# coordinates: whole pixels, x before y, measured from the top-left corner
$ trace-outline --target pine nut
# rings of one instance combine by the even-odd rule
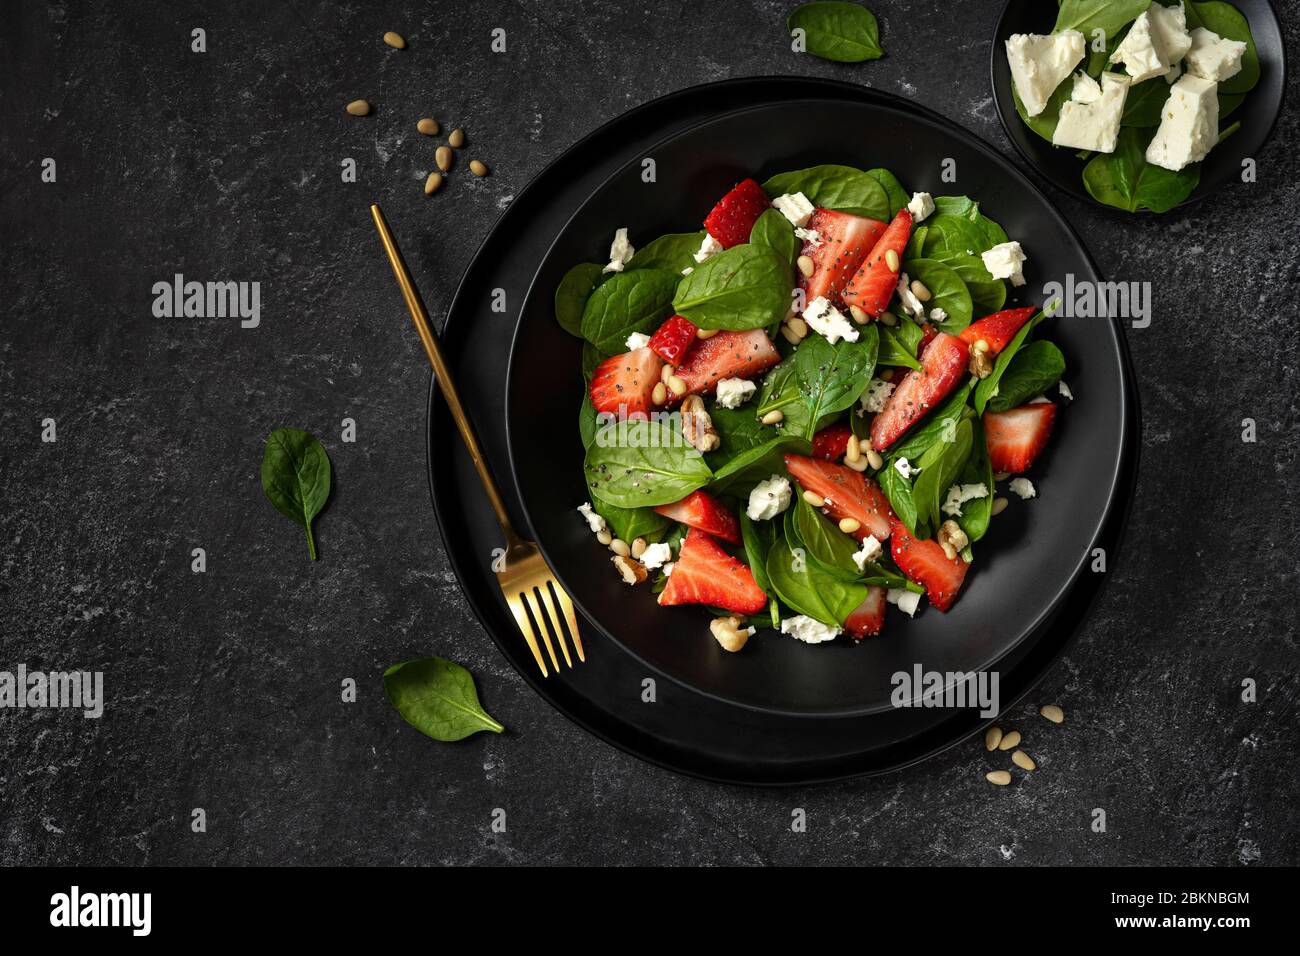
[[[1058,724],[1063,723],[1064,715],[1062,708],[1057,705],[1044,705],[1040,710],[1040,715],[1052,722]]]
[[[465,141],[465,134],[463,130],[459,128],[454,128],[449,135],[448,142],[451,147],[458,149],[464,145]]]
[[[687,392],[687,385],[681,378],[675,375],[671,375],[668,380],[667,384],[668,388],[674,395],[679,397],[683,395]]]
[[[792,345],[797,345],[802,340],[794,331],[789,324],[783,324],[780,328],[780,333],[783,338]]]
[[[606,546],[610,545],[613,539],[611,532],[606,529],[597,533],[596,537],[599,543]]]
[[[985,750],[991,752],[996,749],[1003,736],[1002,728],[995,726],[990,726],[987,730],[985,735],[984,742]]]
[[[897,325],[897,317],[891,312],[885,310],[878,319],[886,326],[893,327]]]
[[[406,41],[401,35],[395,32],[390,31],[383,33],[383,41],[391,47],[399,50],[406,48]]]
[[[895,273],[899,271],[900,266],[900,262],[898,254],[894,249],[888,249],[885,254],[885,261],[890,271]]]
[[[852,319],[858,324],[865,324],[871,319],[867,312],[855,305],[850,305],[849,309]]]
[[[862,524],[854,518],[844,518],[839,521],[838,526],[841,531],[846,534],[852,534],[860,530]]]
[[[431,195],[439,189],[443,181],[443,176],[441,172],[434,171],[429,174],[424,185],[424,191],[426,195]]]
[[[671,365],[665,365],[661,370],[661,381],[666,385],[669,378],[675,374],[675,368]]]
[[[644,537],[638,537],[632,541],[630,548],[630,553],[633,558],[640,559],[644,553],[648,545]]]
[[[431,136],[439,133],[440,127],[437,121],[431,118],[422,118],[417,123],[417,131],[422,134]]]
[[[623,539],[614,538],[610,543],[609,547],[616,555],[625,557],[630,554],[630,546]]]
[[[858,461],[862,457],[860,444],[857,439],[851,436],[846,444],[844,459],[846,463]]]
[[[987,352],[990,348],[989,344],[986,340],[981,338],[971,345],[974,350],[983,352]]]
[[[873,449],[866,451],[866,458],[868,463],[873,470],[878,470],[882,468],[884,463],[881,455]]]
[[[696,334],[698,340],[706,340],[717,334],[721,330],[717,329],[698,329]]]
[[[862,473],[866,471],[868,467],[868,464],[865,458],[860,458],[853,461],[845,460],[845,466],[856,472]]]
[[[809,332],[809,327],[804,319],[796,316],[788,320],[787,324],[798,338],[801,340],[807,336]]]
[[[774,425],[782,421],[784,417],[782,409],[775,409],[762,416],[760,420],[762,424],[769,425]]]
[[[1018,746],[1022,738],[1019,731],[1014,730],[1004,735],[998,746],[998,749],[1004,751],[1010,750]]]
[[[471,173],[477,177],[482,177],[487,175],[489,171],[487,165],[476,159],[470,162],[469,166]]]
[[[797,258],[796,263],[800,273],[805,277],[811,277],[815,269],[815,265],[810,256],[802,255]]]
[[[658,382],[654,387],[652,391],[652,402],[657,405],[662,405],[666,403],[668,398],[668,393],[667,386],[662,382]]]
[[[371,111],[371,106],[367,100],[359,99],[348,103],[345,108],[347,113],[354,116],[367,116]]]
[[[1008,499],[1004,497],[998,497],[994,499],[991,508],[991,515],[996,516],[1002,513],[1008,505]]]
[[[435,152],[435,160],[438,167],[441,171],[445,173],[449,171],[452,165],[454,158],[454,154],[451,148],[447,146],[439,146]]]
[[[930,290],[919,280],[913,280],[910,285],[913,294],[919,301],[924,302],[930,301],[932,297]]]
[[[1029,755],[1022,750],[1017,750],[1012,753],[1012,761],[1018,766],[1027,771],[1032,771],[1036,769],[1036,763]]]
[[[804,490],[802,497],[807,503],[815,508],[819,508],[825,506],[825,499],[810,490]]]
[[[998,786],[1005,786],[1011,783],[1011,775],[1009,771],[1001,770],[993,771],[986,774],[986,780],[991,783]]]

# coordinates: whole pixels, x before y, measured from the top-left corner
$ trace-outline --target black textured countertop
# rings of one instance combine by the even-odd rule
[[[0,668],[103,670],[107,702],[100,720],[65,711],[0,710],[0,863],[251,863],[732,862],[1297,864],[1297,829],[1297,422],[1297,119],[1289,109],[1258,161],[1259,177],[1164,218],[1115,216],[1052,192],[1110,277],[1154,282],[1154,321],[1129,333],[1143,405],[1142,472],[1125,548],[1081,638],[1036,698],[1063,704],[1068,722],[1048,733],[1029,705],[1011,715],[1041,767],[1013,789],[988,786],[982,748],[974,740],[905,773],[821,788],[769,792],[712,785],[662,772],[587,736],[533,694],[481,631],[450,572],[428,501],[423,437],[428,375],[364,209],[375,198],[420,238],[404,250],[435,314],[498,213],[546,162],[605,119],[666,92],[721,78],[777,73],[843,78],[916,98],[1010,153],[989,90],[988,58],[996,5],[876,1],[887,58],[844,67],[789,53],[783,22],[792,2],[368,4],[238,3],[219,13],[195,2],[133,2],[21,4],[0,35],[0,219],[5,255],[0,343]],[[472,667],[487,705],[512,731],[442,746],[419,736],[384,702],[379,674],[390,663],[435,652]],[[264,501],[257,478],[265,434],[288,423],[321,435],[335,463],[336,495],[317,526],[322,561],[308,564],[302,534]],[[154,317],[152,286],[179,273],[188,279],[261,282],[261,322]],[[490,177],[455,176],[432,201],[420,193],[433,148],[412,126],[422,114],[465,128]],[[375,103],[372,117],[350,118],[342,105],[360,96]],[[407,36],[405,52],[381,44],[385,29]],[[793,809],[807,810],[807,833],[790,832]],[[206,549],[207,573],[191,572],[192,549]],[[1257,421],[1258,442],[1241,441],[1243,418]],[[358,682],[357,703],[340,700],[345,678]],[[356,420],[356,443],[339,440],[344,418]],[[191,52],[193,29],[206,30],[206,53]],[[341,182],[344,160],[355,159],[358,183]],[[506,54],[489,48],[496,27],[506,30]],[[193,809],[205,809],[207,832],[192,832]],[[1091,830],[1094,808],[1106,810],[1106,833]],[[43,420],[55,419],[57,442],[42,442]],[[1241,701],[1244,680],[1256,682],[1257,702]],[[506,810],[505,833],[490,829],[495,809]]]

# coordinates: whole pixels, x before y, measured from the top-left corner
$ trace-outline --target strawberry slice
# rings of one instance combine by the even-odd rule
[[[872,447],[876,450],[882,452],[951,392],[962,379],[967,370],[968,344],[956,336],[939,332],[921,355],[922,369],[909,371],[891,394],[884,408],[873,420],[871,428]]]
[[[827,427],[817,432],[813,438],[813,457],[834,461],[843,457],[847,449],[847,444],[852,435],[850,425],[843,423],[838,423]]]
[[[982,339],[988,344],[990,352],[995,355],[1005,348],[1028,319],[1039,311],[1033,306],[1005,310],[986,316],[973,323],[961,332],[959,337],[970,345]]]
[[[691,529],[683,541],[679,555],[665,588],[657,600],[660,605],[702,604],[719,607],[742,614],[755,614],[767,605],[767,596],[755,581],[748,567],[724,551],[710,535],[697,529]]]
[[[761,214],[769,208],[770,201],[761,186],[754,179],[746,179],[738,184],[719,201],[705,219],[703,224],[710,235],[726,249],[748,242],[754,224]]]
[[[869,586],[866,598],[848,617],[844,623],[844,629],[856,641],[879,633],[884,623],[886,604],[886,589],[879,586]]]
[[[800,253],[813,261],[813,271],[810,277],[799,276],[799,286],[805,290],[806,303],[820,297],[834,300],[885,231],[886,224],[873,219],[825,209],[817,208],[805,227],[818,233],[818,239],[805,241]]]
[[[596,367],[590,385],[590,397],[597,413],[608,413],[629,418],[646,418],[653,407],[652,395],[655,385],[659,382],[663,363],[657,355],[647,347],[609,358]]]
[[[899,279],[899,270],[890,268],[886,253],[891,250],[897,255],[896,264],[900,263],[909,238],[912,221],[911,213],[904,207],[896,215],[863,262],[850,279],[840,296],[845,304],[862,310],[873,318],[879,317],[887,308],[896,290]]]
[[[688,354],[685,362],[676,368],[676,375],[687,385],[687,394],[710,392],[723,378],[751,378],[779,362],[780,355],[762,329],[741,332],[722,331],[707,339],[698,341]]]
[[[784,459],[787,469],[803,488],[823,498],[825,512],[837,521],[847,518],[858,520],[860,527],[852,536],[861,541],[871,534],[882,542],[891,534],[891,521],[894,516],[887,499],[872,479],[845,466],[805,456],[786,454]]]
[[[1028,404],[1002,412],[985,412],[983,422],[991,466],[994,471],[1018,473],[1028,470],[1046,445],[1054,425],[1057,407],[1053,402]]]
[[[891,539],[891,554],[896,565],[909,579],[925,587],[929,600],[938,610],[946,612],[955,601],[962,586],[969,567],[960,556],[950,560],[936,541],[913,538],[902,523],[894,519],[893,524],[893,535]]]
[[[921,356],[938,332],[938,328],[927,321],[922,321],[919,325],[922,331],[922,336],[918,343],[917,354]]]
[[[653,508],[657,513],[693,528],[703,531],[734,544],[740,543],[741,539],[737,518],[713,496],[702,490],[697,490],[678,502]]]
[[[683,316],[674,315],[662,324],[649,340],[648,347],[658,355],[664,362],[675,366],[680,364],[689,349],[697,340],[697,327]]]

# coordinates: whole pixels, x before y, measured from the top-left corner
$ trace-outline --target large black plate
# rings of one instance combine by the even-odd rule
[[[1285,47],[1280,23],[1271,0],[1231,0],[1249,22],[1261,64],[1260,81],[1228,119],[1242,122],[1239,130],[1213,149],[1201,165],[1200,184],[1182,206],[1195,201],[1231,182],[1240,181],[1243,159],[1259,156],[1280,115],[1286,87]],[[994,99],[1001,120],[1011,142],[1028,163],[1056,187],[1113,212],[1123,212],[1095,201],[1088,193],[1081,180],[1085,162],[1077,158],[1075,150],[1056,147],[1033,132],[1019,117],[1014,102],[1009,66],[1005,54],[1005,39],[1016,33],[1049,33],[1055,20],[1055,6],[1036,0],[1008,0],[998,21],[992,46],[991,71]]]
[[[586,666],[542,680],[508,613],[490,568],[490,546],[500,537],[438,390],[430,383],[428,441],[430,486],[443,541],[466,597],[493,640],[525,681],[569,718],[611,744],[659,766],[709,779],[748,784],[798,784],[881,772],[912,764],[978,731],[988,722],[972,711],[900,711],[862,718],[796,718],[739,708],[694,691],[651,670],[615,642],[603,640],[583,621],[589,652]],[[460,382],[475,382],[464,397],[491,462],[506,463],[504,356],[513,328],[481,319],[496,288],[505,288],[510,302],[521,301],[539,262],[576,207],[614,170],[642,154],[651,141],[731,108],[808,97],[877,102],[883,98],[869,89],[834,82],[788,78],[749,78],[693,88],[646,104],[603,126],[546,169],[510,206],[475,256],[456,293],[441,337],[445,353]],[[1023,696],[1063,651],[1081,623],[1105,576],[1085,575],[1038,640],[1026,642],[1000,664],[1003,706]],[[1136,467],[1137,406],[1135,392],[1128,399],[1130,441],[1115,510],[1100,538],[1114,563]],[[641,681],[658,677],[658,702],[652,705],[642,702]],[[522,517],[508,484],[505,496],[517,519]]]

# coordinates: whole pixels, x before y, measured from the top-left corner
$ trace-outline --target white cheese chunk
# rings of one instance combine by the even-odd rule
[[[1028,260],[1017,240],[996,245],[980,255],[985,267],[993,278],[1010,280],[1013,286],[1023,286],[1026,280],[1023,275],[1023,263]]]
[[[881,542],[872,535],[868,535],[862,542],[861,549],[852,555],[853,560],[860,571],[865,571],[866,564],[874,562],[880,558],[883,552]]]
[[[788,479],[779,475],[774,475],[767,479],[758,483],[752,490],[749,496],[746,513],[752,521],[768,520],[783,512],[789,507],[791,500],[791,486]]]
[[[903,479],[909,480],[915,475],[919,473],[921,469],[912,466],[906,457],[901,457],[895,461],[894,468]]]
[[[947,515],[956,517],[963,515],[962,506],[966,501],[988,497],[988,487],[980,481],[980,483],[954,484],[948,490],[945,500],[942,505],[942,511]]]
[[[877,413],[883,411],[890,396],[896,387],[895,383],[874,377],[870,381],[860,400],[863,409],[868,412]]]
[[[1146,161],[1173,171],[1181,170],[1190,163],[1203,160],[1216,143],[1218,134],[1218,110],[1217,83],[1188,73],[1175,83],[1162,110],[1161,123],[1146,152]]]
[[[809,244],[811,248],[816,249],[824,243],[818,230],[812,230],[801,227],[796,227],[793,232],[797,238]]]
[[[649,336],[643,333],[634,332],[628,336],[625,342],[625,346],[629,352],[644,348],[648,346],[650,340]]]
[[[1192,44],[1186,56],[1187,72],[1217,82],[1222,82],[1238,74],[1242,66],[1242,59],[1247,47],[1246,43],[1224,38],[1201,26],[1191,32]]]
[[[1036,116],[1043,112],[1049,99],[1057,87],[1074,69],[1084,57],[1085,41],[1080,31],[1068,30],[1055,35],[1014,34],[1007,39],[1005,46],[1014,86],[1029,116]]]
[[[1072,102],[1085,104],[1095,102],[1101,98],[1101,88],[1098,82],[1082,70],[1074,75],[1071,97]]]
[[[924,312],[924,307],[917,296],[911,291],[908,273],[901,272],[897,288],[897,292],[904,311],[914,317],[921,317]]]
[[[718,405],[728,409],[735,409],[744,403],[756,392],[757,387],[753,381],[737,378],[727,378],[719,381],[716,386],[715,397]]]
[[[801,191],[793,194],[785,194],[772,201],[772,206],[782,213],[794,226],[799,227],[805,226],[815,211],[815,207]]]
[[[805,307],[803,317],[810,328],[821,334],[832,344],[842,339],[849,342],[857,342],[860,333],[825,297],[819,296]]]
[[[720,252],[724,251],[724,247],[710,235],[706,234],[698,251],[692,255],[697,264],[701,264]]]
[[[1115,150],[1125,103],[1130,84],[1129,78],[1113,72],[1105,72],[1102,77],[1099,97],[1093,102],[1083,103],[1072,100],[1062,104],[1058,121],[1052,139],[1054,145],[1111,154]]]
[[[841,628],[824,624],[810,617],[799,615],[781,621],[781,633],[790,635],[805,643],[814,644],[832,640],[841,633]]]
[[[635,249],[628,240],[628,229],[622,227],[616,231],[614,239],[611,244],[609,256],[610,262],[603,268],[602,272],[621,272],[634,255]]]
[[[642,553],[640,560],[644,567],[651,570],[661,568],[671,561],[672,557],[671,545],[663,542],[649,544]]]
[[[926,192],[914,192],[907,206],[913,220],[913,225],[919,223],[934,213],[936,208],[930,193]]]
[[[578,511],[586,521],[592,533],[597,534],[607,529],[607,525],[605,519],[594,511],[590,502],[586,502],[577,508]]]
[[[1182,73],[1182,67],[1180,63],[1174,63],[1163,76],[1168,86],[1171,85],[1179,78]]]
[[[1036,489],[1029,479],[1022,477],[1016,477],[1011,480],[1009,484],[1009,489],[1023,499],[1027,500],[1036,496]]]
[[[919,606],[921,595],[908,589],[898,588],[900,589],[888,589],[886,595],[887,602],[896,606],[910,617],[914,617],[916,611]]]
[[[1063,379],[1058,382],[1058,389],[1061,396],[1069,400],[1073,400],[1074,397],[1072,392],[1065,381]]]
[[[1110,63],[1124,63],[1125,70],[1134,84],[1163,74],[1187,54],[1192,44],[1192,39],[1186,28],[1186,17],[1182,3],[1169,8],[1154,1],[1134,22],[1123,40],[1110,57]]]

